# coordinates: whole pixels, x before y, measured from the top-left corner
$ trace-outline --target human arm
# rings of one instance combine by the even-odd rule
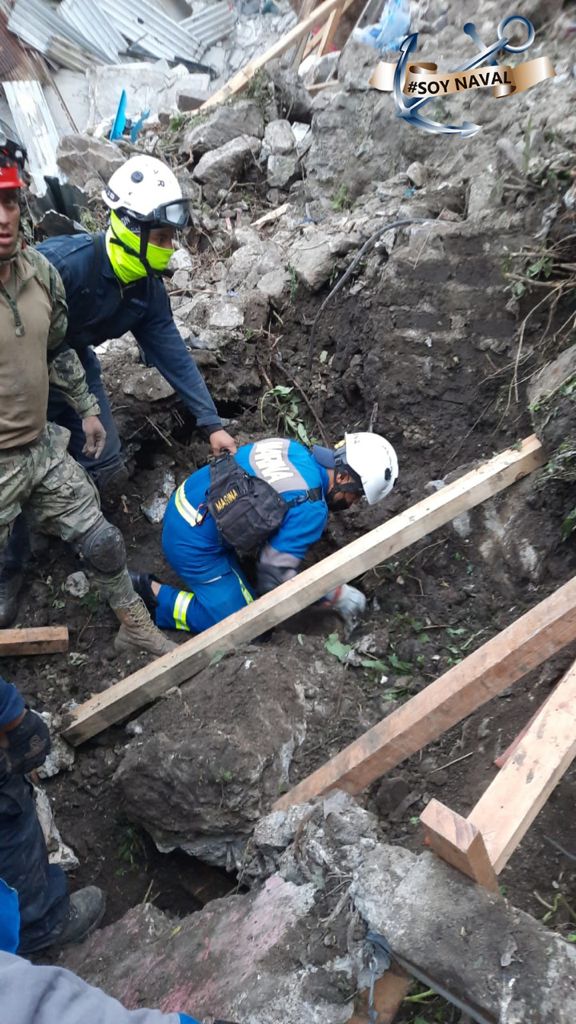
[[[205,382],[192,356],[183,341],[172,316],[168,296],[162,283],[155,281],[146,317],[132,331],[148,362],[158,370],[172,386],[195,417],[197,424],[209,437],[215,455],[223,448],[235,453],[236,444],[233,438],[225,431]]]
[[[152,1009],[127,1010],[122,1004],[99,989],[89,985],[70,971],[59,967],[34,965],[17,956],[0,952],[0,991],[2,995],[3,1017],[12,1024],[68,1024],[170,1024],[199,1024],[196,1020],[183,1014],[167,1013]]]
[[[40,716],[26,708],[22,696],[14,685],[9,683],[0,677],[0,785],[12,776],[27,774],[40,766],[48,755],[51,745],[48,727]]]

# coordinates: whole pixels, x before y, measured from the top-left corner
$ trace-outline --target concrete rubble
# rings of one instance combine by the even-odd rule
[[[427,852],[419,855],[381,842],[376,819],[345,794],[336,792],[320,801],[263,818],[256,828],[242,874],[243,881],[252,880],[251,892],[212,902],[201,911],[175,922],[150,905],[141,905],[64,956],[66,965],[131,1007],[152,1004],[165,1011],[183,1009],[202,1018],[214,1016],[254,1024],[344,1024],[353,1016],[355,991],[368,986],[366,934],[369,929],[384,935],[395,953],[484,1019],[519,1024],[568,1024],[576,1010],[576,950],[501,897],[490,894]]]

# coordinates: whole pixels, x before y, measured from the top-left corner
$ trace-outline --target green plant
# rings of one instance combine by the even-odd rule
[[[171,117],[169,124],[169,131],[175,132],[182,128],[186,122],[186,118],[184,114],[180,113],[175,115]]]
[[[294,304],[296,297],[298,289],[298,280],[295,268],[289,263],[288,268],[287,267],[290,281],[290,302]]]
[[[118,858],[125,866],[118,869],[115,873],[120,876],[126,873],[127,870],[134,870],[146,858],[145,847],[142,838],[133,826],[127,825],[121,840],[118,846],[117,853]]]
[[[332,198],[331,204],[334,210],[339,211],[350,209],[352,205],[352,199],[349,188],[345,183],[341,183],[338,189]]]
[[[276,423],[276,429],[295,437],[307,445],[311,444],[309,434],[300,410],[300,401],[293,386],[278,385],[265,392],[260,402],[260,416],[262,424],[266,424],[265,408],[270,405],[275,413]]]

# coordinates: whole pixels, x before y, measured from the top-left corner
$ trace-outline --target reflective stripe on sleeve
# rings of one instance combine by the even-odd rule
[[[254,599],[250,592],[245,585],[240,575],[235,571],[234,571],[240,586],[241,592],[247,604],[252,603]]]
[[[178,511],[189,525],[194,526],[201,524],[203,520],[203,515],[187,500],[185,492],[185,486],[183,483],[176,491],[175,503]]]
[[[193,592],[185,591],[180,591],[175,600],[173,614],[175,625],[177,630],[182,630],[189,631],[187,620],[187,611],[190,603],[194,595]]]

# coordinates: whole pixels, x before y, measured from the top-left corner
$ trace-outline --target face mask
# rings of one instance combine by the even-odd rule
[[[110,226],[106,233],[106,250],[115,274],[123,284],[127,284],[147,276],[147,270],[137,254],[140,250],[140,237],[129,229],[113,211],[110,216]],[[146,258],[151,268],[158,272],[165,272],[174,250],[152,245],[149,243],[146,248]],[[132,251],[128,253],[125,248],[114,241],[114,237],[118,239]]]

